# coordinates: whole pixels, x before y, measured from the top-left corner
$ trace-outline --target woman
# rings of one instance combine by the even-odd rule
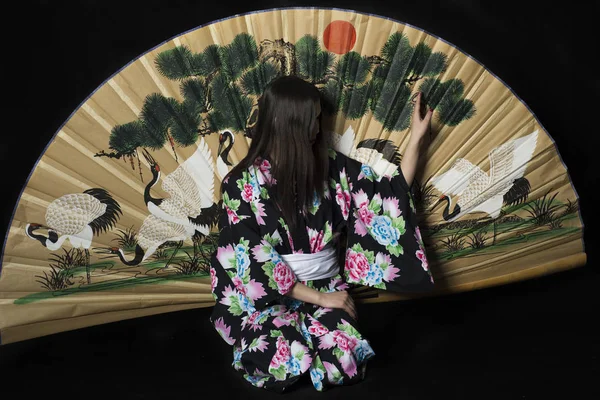
[[[223,180],[222,195],[225,212],[220,223],[219,247],[212,260],[211,273],[213,295],[216,301],[211,320],[219,334],[234,350],[233,366],[253,385],[281,392],[305,374],[309,374],[315,388],[320,391],[329,386],[350,384],[363,379],[367,360],[374,356],[372,348],[357,330],[357,315],[353,301],[346,290],[349,284],[358,284],[396,291],[427,291],[433,286],[416,221],[410,188],[414,176],[420,149],[429,129],[431,109],[421,119],[419,95],[414,111],[410,142],[404,154],[402,168],[390,176],[378,177],[372,169],[328,148],[327,139],[320,130],[321,105],[318,89],[297,77],[287,76],[272,81],[259,101],[259,116],[248,154]],[[337,261],[336,249],[339,245],[347,245],[343,272]],[[340,233],[346,227],[347,243],[339,243]]]

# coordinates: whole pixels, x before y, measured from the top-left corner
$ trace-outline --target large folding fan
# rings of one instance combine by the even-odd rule
[[[433,107],[432,140],[415,179],[414,192],[430,266],[436,281],[435,295],[478,289],[535,277],[586,264],[577,195],[551,137],[524,103],[506,85],[476,61],[443,40],[414,27],[374,15],[339,10],[298,8],[263,11],[229,18],[193,30],[160,44],[122,68],[86,99],[59,130],[39,160],[19,200],[3,250],[0,274],[0,332],[3,343],[129,318],[213,305],[207,264],[218,240],[217,220],[220,210],[220,179],[246,154],[256,116],[256,103],[266,84],[276,76],[295,74],[315,84],[323,94],[326,128],[332,132],[332,147],[381,171],[397,169],[407,144],[415,96],[420,90],[428,107]],[[367,303],[418,297],[369,289],[354,292]]]

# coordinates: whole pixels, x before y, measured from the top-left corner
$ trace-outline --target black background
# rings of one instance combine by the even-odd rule
[[[555,141],[579,195],[584,222],[588,265],[582,268],[506,286],[428,300],[360,306],[363,329],[378,354],[370,366],[367,380],[356,387],[333,389],[324,397],[431,399],[493,399],[585,399],[598,397],[599,353],[597,250],[598,244],[595,187],[598,182],[597,164],[599,79],[597,58],[598,34],[593,25],[598,14],[598,2],[568,2],[552,4],[547,1],[400,1],[340,2],[263,1],[235,3],[231,1],[86,1],[70,2],[28,1],[4,10],[2,58],[3,128],[0,134],[0,171],[1,175],[0,234],[4,237],[20,192],[34,164],[54,134],[90,93],[128,62],[167,39],[214,20],[241,13],[275,7],[308,6],[336,7],[377,14],[416,26],[442,38],[466,52],[503,80],[530,108]],[[199,398],[217,390],[218,396],[270,397],[266,392],[250,387],[232,372],[230,351],[207,323],[208,310],[193,310],[99,326],[2,346],[0,352],[0,391],[26,397],[53,394],[66,398]],[[314,394],[306,382],[288,394],[288,399]]]

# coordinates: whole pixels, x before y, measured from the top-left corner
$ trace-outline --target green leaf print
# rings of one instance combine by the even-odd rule
[[[375,262],[375,258],[374,253],[373,251],[365,250],[364,250],[360,244],[359,242],[352,247],[352,250],[358,253],[362,253],[367,259],[370,264],[372,264]]]
[[[337,329],[338,329],[345,332],[352,337],[354,337],[358,339],[362,339],[361,335],[352,325],[348,324],[338,323],[337,325]]]
[[[403,217],[401,215],[400,217],[394,218],[392,218],[392,227],[398,229],[400,235],[403,235],[406,231],[405,225],[405,221]]]
[[[240,316],[243,312],[239,304],[239,301],[237,297],[231,296],[230,295],[231,304],[228,310],[231,314],[236,316]]]
[[[270,337],[275,338],[281,336],[282,336],[282,332],[279,330],[271,330],[270,333]]]
[[[223,198],[223,203],[230,209],[237,212],[239,208],[240,204],[240,200],[236,199],[230,199],[228,193],[224,191],[223,195],[222,200]]]
[[[281,241],[279,237],[275,237],[268,233],[262,237],[267,242],[273,247],[275,247],[281,243]],[[267,253],[270,252],[271,249],[266,246],[263,246],[263,250],[267,252]]]
[[[323,239],[323,243],[327,244],[332,238],[332,228],[330,224],[331,223],[326,223],[325,226]]]
[[[393,246],[387,245],[386,248],[391,254],[396,256],[397,257],[402,254],[403,254],[403,247],[399,244],[395,246]]]
[[[268,283],[269,287],[275,290],[278,290],[277,284],[273,278],[273,276],[272,272],[275,267],[275,264],[270,261],[265,263],[262,267],[263,270],[269,279]]]
[[[349,191],[349,185],[347,180],[347,176],[346,178],[345,176],[340,178],[340,184],[343,191]]]
[[[265,187],[261,187],[260,192],[260,197],[263,199],[269,199],[270,197],[266,188]]]
[[[382,206],[380,201],[379,201],[374,197],[373,197],[370,202],[368,206],[368,209],[372,211],[376,214],[379,214],[381,207]]]
[[[285,366],[284,365],[280,365],[277,369],[272,369],[274,368],[269,367],[269,372],[278,380],[285,380],[286,374]]]
[[[336,347],[335,349],[334,347],[333,353],[336,357],[338,360],[342,358],[344,356],[344,352],[338,347]]]

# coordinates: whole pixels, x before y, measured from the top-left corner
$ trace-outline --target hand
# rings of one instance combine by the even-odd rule
[[[422,103],[422,94],[423,93],[419,92],[416,99],[415,104],[413,111],[411,131],[410,142],[418,143],[422,143],[424,138],[426,134],[430,133],[431,126],[430,125],[431,119],[434,111],[430,108],[425,112],[423,113],[422,109],[424,106]]]
[[[335,291],[337,292],[326,293],[322,293],[322,295],[318,305],[322,307],[331,308],[342,309],[348,313],[353,319],[358,320],[354,302],[352,298],[347,291]]]

